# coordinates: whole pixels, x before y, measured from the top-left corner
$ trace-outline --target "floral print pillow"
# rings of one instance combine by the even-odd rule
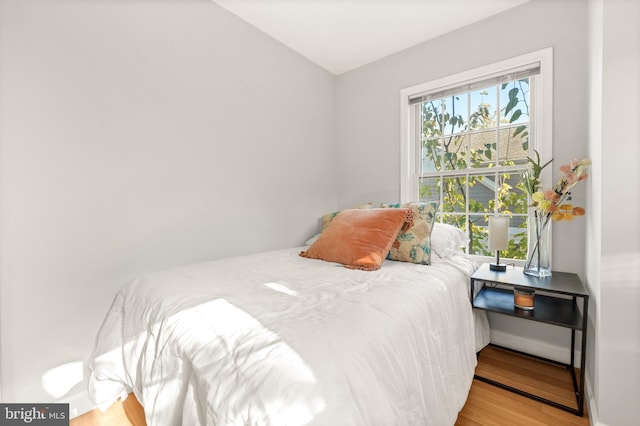
[[[392,260],[408,262],[426,265],[431,265],[431,234],[436,214],[439,204],[436,200],[427,202],[413,202],[402,204],[382,204],[381,207],[394,208],[411,208],[413,215],[413,225],[408,228],[401,231],[392,245],[389,253],[388,258]]]

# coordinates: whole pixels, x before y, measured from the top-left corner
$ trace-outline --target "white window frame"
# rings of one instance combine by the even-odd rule
[[[532,119],[529,124],[529,147],[530,157],[535,149],[544,162],[552,159],[553,143],[553,47],[543,49],[501,61],[402,89],[400,93],[401,132],[400,201],[404,203],[418,200],[419,191],[420,157],[416,144],[422,143],[415,136],[415,118],[411,112],[410,99],[422,93],[430,92],[463,85],[471,82],[481,80],[489,76],[508,72],[513,69],[535,63],[539,63],[540,69],[540,74],[536,76],[536,84],[531,87],[536,100],[533,109]],[[551,181],[552,174],[551,167],[546,167],[542,173],[541,180],[547,182]]]

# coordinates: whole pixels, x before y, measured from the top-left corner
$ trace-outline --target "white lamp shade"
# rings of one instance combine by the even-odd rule
[[[509,220],[509,216],[489,216],[489,250],[493,251],[504,250],[508,249],[508,240]]]

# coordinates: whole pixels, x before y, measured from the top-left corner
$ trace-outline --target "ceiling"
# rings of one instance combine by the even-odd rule
[[[438,36],[522,4],[530,0],[212,0],[217,4],[311,60],[334,74],[343,73]]]

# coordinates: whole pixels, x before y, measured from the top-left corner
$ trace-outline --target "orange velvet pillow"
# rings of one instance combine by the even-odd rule
[[[349,209],[340,211],[309,249],[300,253],[300,256],[339,263],[349,268],[367,270],[376,270],[380,268],[398,234],[403,226],[411,217],[411,209],[403,208],[394,209],[377,208],[373,209]]]

